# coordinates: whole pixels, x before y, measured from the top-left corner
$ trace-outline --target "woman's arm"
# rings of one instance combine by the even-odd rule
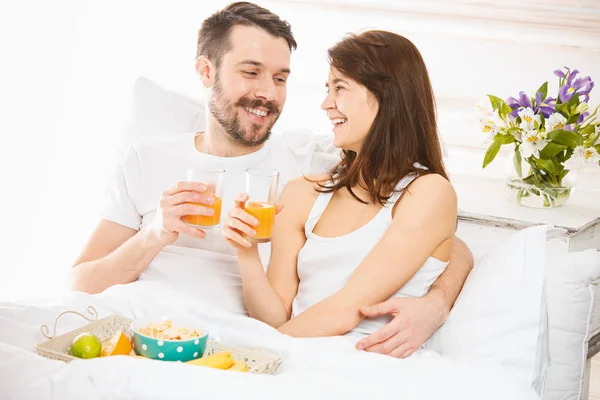
[[[440,176],[432,174],[417,178],[398,204],[391,224],[386,233],[357,269],[343,289],[313,306],[297,317],[282,325],[279,329],[282,333],[302,337],[327,336],[344,334],[353,329],[359,324],[363,317],[360,311],[361,306],[378,303],[389,298],[403,286],[438,248],[445,247],[444,260],[448,259],[451,241],[454,234],[457,210],[456,195],[450,183]]]
[[[287,184],[278,200],[285,206],[276,217],[272,236],[272,248],[268,271],[266,275],[258,253],[256,245],[246,246],[242,245],[244,241],[240,236],[241,231],[251,235],[249,224],[252,217],[239,207],[231,211],[226,227],[223,231],[228,241],[234,245],[241,270],[244,300],[250,316],[275,327],[279,327],[290,319],[291,314],[292,302],[297,293],[299,281],[297,274],[297,257],[306,240],[304,233],[304,225],[307,219],[317,194],[313,188],[313,184],[301,177]]]

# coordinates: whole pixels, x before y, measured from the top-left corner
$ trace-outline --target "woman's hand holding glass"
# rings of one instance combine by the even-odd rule
[[[253,243],[249,241],[246,237],[253,237],[256,233],[255,227],[258,225],[258,219],[246,212],[244,208],[248,198],[248,194],[240,194],[235,200],[235,207],[230,209],[226,222],[223,227],[222,231],[224,236],[231,245],[238,251],[246,251],[252,247]]]
[[[279,213],[283,208],[283,204],[275,205],[259,210],[256,209],[256,205],[250,201],[248,194],[244,194],[239,195],[235,200],[235,206],[229,211],[227,220],[222,229],[224,236],[237,252],[246,252],[250,249],[255,248],[254,244],[258,242],[265,242],[270,240],[275,215]]]

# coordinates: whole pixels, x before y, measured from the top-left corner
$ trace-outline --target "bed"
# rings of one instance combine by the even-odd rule
[[[357,351],[347,338],[294,339],[256,320],[220,311],[217,304],[209,304],[160,282],[137,282],[113,287],[98,295],[75,293],[36,302],[0,302],[0,398],[23,399],[137,398],[164,399],[207,396],[257,398],[330,398],[471,399],[582,399],[585,394],[585,371],[589,344],[593,353],[597,337],[590,342],[590,327],[595,317],[600,277],[600,253],[593,250],[569,254],[563,258],[548,257],[547,238],[553,227],[535,226],[510,235],[484,251],[473,250],[478,255],[475,266],[447,322],[430,340],[422,351],[404,360]],[[57,315],[66,310],[84,312],[88,306],[96,307],[100,317],[112,315],[133,319],[149,314],[180,315],[195,318],[209,328],[211,339],[227,344],[268,351],[281,357],[282,362],[276,375],[238,374],[206,368],[126,357],[112,357],[66,363],[41,357],[35,351],[34,346],[45,341],[39,326],[52,323]],[[188,132],[203,127],[203,102],[164,89],[148,79],[139,78],[133,88],[131,123],[122,136],[121,149],[141,138]],[[60,320],[59,332],[68,332],[86,323],[73,315]],[[313,142],[326,142],[325,138],[301,136],[298,146]],[[478,246],[465,237],[467,245]],[[562,318],[567,312],[571,319]]]

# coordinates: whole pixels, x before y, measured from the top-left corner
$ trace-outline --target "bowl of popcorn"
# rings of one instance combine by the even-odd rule
[[[204,329],[199,322],[193,319],[181,317],[164,318],[148,317],[135,320],[131,325],[133,350],[138,355],[153,359],[165,361],[178,361],[185,362],[200,358],[204,355],[208,338],[208,330]]]

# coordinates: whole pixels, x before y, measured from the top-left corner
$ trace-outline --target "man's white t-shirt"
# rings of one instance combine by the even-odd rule
[[[306,174],[328,172],[339,159],[339,154],[328,145],[325,138],[315,136],[309,131],[294,131],[272,136],[263,148],[253,153],[237,157],[218,157],[199,152],[194,146],[195,133],[178,135],[162,140],[138,143],[132,147],[120,163],[108,192],[108,204],[103,214],[103,218],[133,229],[138,230],[149,224],[155,215],[162,192],[180,181],[185,181],[188,167],[202,167],[225,170],[221,218],[223,223],[237,195],[245,191],[245,170],[249,168],[267,168],[279,171],[279,193],[290,180]],[[172,245],[166,246],[155,258],[138,279],[167,282],[224,310],[236,313],[246,313],[242,293],[240,270],[232,248],[226,241],[218,227],[206,230],[207,236],[203,240],[180,234],[178,240]],[[261,245],[261,256],[269,253],[269,245]]]

